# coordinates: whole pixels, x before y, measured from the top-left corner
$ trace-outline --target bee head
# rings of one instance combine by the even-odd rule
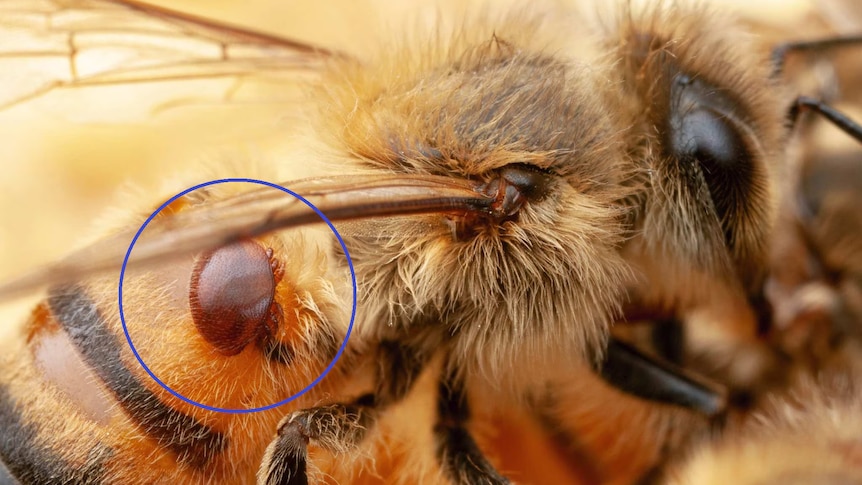
[[[535,349],[556,348],[572,358],[602,347],[609,323],[618,315],[622,284],[629,272],[618,250],[627,238],[628,212],[626,200],[634,191],[633,165],[624,152],[620,131],[613,127],[603,105],[603,83],[583,65],[513,44],[500,32],[435,57],[436,53],[416,53],[417,60],[394,65],[354,67],[338,82],[328,83],[327,96],[338,131],[337,144],[356,165],[367,171],[445,176],[474,182],[477,191],[495,200],[486,212],[421,216],[380,222],[382,237],[367,232],[347,243],[357,266],[364,318],[389,323],[375,326],[374,331],[395,332],[420,322],[442,329],[461,355],[481,356],[480,366],[508,368],[516,353],[529,354],[533,360],[548,354]]]
[[[723,16],[707,11],[692,16],[684,9],[656,9],[634,14],[620,26],[613,47],[623,61],[616,73],[624,91],[631,94],[636,111],[629,115],[633,128],[629,144],[649,175],[636,223],[637,238],[626,248],[627,257],[644,277],[629,290],[641,305],[668,309],[679,313],[696,306],[718,304],[726,307],[728,294],[742,301],[759,290],[765,270],[767,243],[772,231],[779,170],[787,135],[784,124],[786,104],[781,98],[783,91],[774,80],[768,58],[769,49]]]

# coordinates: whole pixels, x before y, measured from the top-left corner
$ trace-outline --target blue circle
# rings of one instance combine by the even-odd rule
[[[341,236],[327,217],[316,207],[300,195],[282,186],[261,180],[245,178],[228,178],[214,180],[196,185],[181,192],[164,203],[150,215],[136,233],[126,253],[121,269],[118,288],[119,312],[124,332],[127,340],[134,355],[146,372],[163,388],[176,397],[190,404],[212,411],[235,414],[242,414],[268,410],[288,403],[303,395],[320,382],[333,368],[343,353],[353,329],[357,306],[357,286],[354,266],[348,250]],[[327,224],[338,240],[345,254],[350,270],[352,282],[352,312],[347,333],[336,355],[320,375],[306,387],[284,400],[262,407],[246,409],[235,409],[214,407],[199,403],[184,396],[175,391],[157,377],[149,368],[140,356],[131,339],[126,323],[123,308],[123,298],[122,294],[124,277],[129,257],[140,235],[155,216],[159,214],[163,209],[177,199],[192,191],[211,185],[231,182],[242,182],[259,184],[278,189],[292,196],[301,201],[314,211]]]

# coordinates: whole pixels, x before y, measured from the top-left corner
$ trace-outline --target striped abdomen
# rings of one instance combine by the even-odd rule
[[[289,406],[248,414],[214,412],[182,401],[157,384],[142,368],[127,343],[119,317],[116,281],[106,278],[87,283],[54,287],[32,313],[21,338],[4,344],[7,349],[0,363],[0,460],[22,483],[247,483],[252,481],[279,419],[300,404],[319,401],[318,388]],[[321,269],[301,261],[265,267],[284,272],[274,284],[272,310],[266,309],[261,332],[245,330],[236,334],[247,342],[226,354],[207,332],[200,329],[199,318],[192,318],[195,305],[189,298],[189,280],[206,265],[189,262],[154,271],[127,274],[124,286],[124,309],[128,331],[142,359],[159,379],[187,398],[212,407],[242,409],[262,407],[286,399],[315,379],[331,360],[343,337],[343,306],[337,303],[328,277],[307,274]],[[230,278],[222,270],[204,278]],[[266,251],[267,257],[278,257],[279,251]]]

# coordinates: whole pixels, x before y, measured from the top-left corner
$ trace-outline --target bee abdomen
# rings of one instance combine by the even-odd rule
[[[23,483],[65,483],[88,484],[103,483],[106,475],[105,462],[113,454],[112,450],[99,443],[94,444],[90,449],[82,465],[74,463],[58,449],[52,447],[41,437],[37,426],[26,421],[20,410],[21,403],[11,396],[9,388],[4,385],[0,387],[0,452],[0,481],[3,485],[14,484],[13,478],[6,473],[10,473]]]
[[[86,364],[104,385],[128,417],[137,424],[144,433],[163,447],[175,453],[179,461],[196,468],[204,468],[215,455],[227,448],[228,440],[226,436],[201,423],[196,419],[173,408],[161,401],[122,361],[121,350],[125,344],[112,331],[96,304],[88,295],[85,288],[73,285],[52,290],[47,302],[53,317],[70,338]]]
[[[145,374],[133,372],[127,345],[113,320],[89,294],[97,287],[71,285],[51,289],[47,299],[37,306],[26,326],[27,339],[4,343],[10,349],[0,361],[0,375],[5,376],[0,386],[0,462],[5,463],[6,477],[0,465],[0,484],[19,482],[23,484],[63,483],[197,483],[205,476],[221,476],[229,481],[254,472],[232,462],[227,453],[229,442],[227,434],[172,405],[148,386]]]

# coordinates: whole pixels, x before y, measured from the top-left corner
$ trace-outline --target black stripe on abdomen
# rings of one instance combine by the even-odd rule
[[[437,422],[434,427],[434,436],[436,444],[436,453],[443,472],[453,484],[507,485],[511,482],[498,472],[485,456],[466,427],[470,413],[468,403],[460,381],[448,373],[439,385]]]
[[[122,362],[121,350],[126,344],[110,331],[106,321],[94,302],[88,295],[85,288],[75,285],[52,288],[48,298],[48,305],[58,323],[69,336],[87,364],[115,397],[126,414],[140,426],[148,436],[156,440],[159,445],[176,453],[178,460],[199,469],[204,467],[217,454],[226,448],[228,441],[227,437],[193,418],[165,404],[138,379]]]
[[[36,425],[23,421],[20,407],[9,393],[8,387],[0,385],[0,462],[0,484],[36,484],[59,483],[92,484],[104,483],[105,475],[104,464],[113,452],[99,443],[92,447],[84,464],[71,464],[55,450],[46,443],[51,438],[50,429],[44,431],[41,439]],[[17,478],[16,482],[9,474]]]

